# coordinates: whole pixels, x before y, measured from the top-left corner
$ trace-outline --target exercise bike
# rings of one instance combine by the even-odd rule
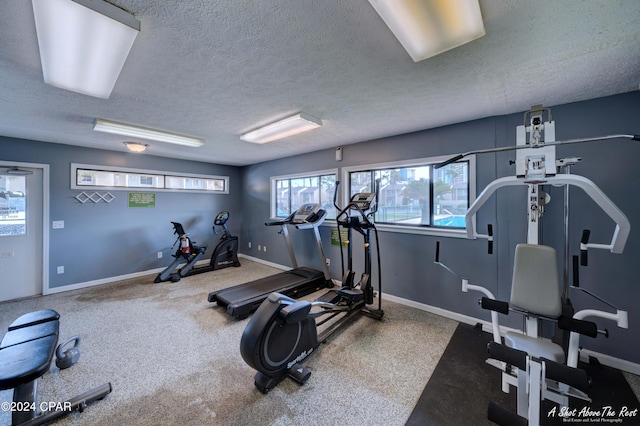
[[[375,208],[376,193],[358,193],[353,196],[347,206],[339,212],[336,218],[339,236],[341,227],[348,229],[348,269],[345,273],[343,261],[343,282],[340,289],[329,291],[312,302],[296,300],[277,292],[271,293],[262,303],[249,322],[241,338],[240,348],[242,357],[248,365],[257,370],[254,380],[256,388],[263,393],[267,393],[288,376],[301,384],[305,383],[311,375],[310,370],[299,364],[309,356],[338,329],[356,318],[360,313],[379,320],[383,317],[381,302],[380,253],[377,249],[378,273],[378,308],[372,307],[376,295],[371,283],[371,259],[370,234],[373,229],[378,247],[377,231],[372,218]],[[365,260],[364,271],[359,281],[354,283],[355,274],[352,268],[351,234],[354,229],[364,237]],[[340,240],[341,253],[344,247]],[[317,328],[324,326],[321,331]]]
[[[216,217],[214,221],[213,231],[216,236],[222,233],[222,237],[215,248],[210,261],[209,265],[198,267],[194,266],[205,254],[207,246],[198,246],[191,240],[181,224],[177,222],[172,222],[177,238],[172,247],[178,246],[176,252],[172,255],[175,259],[169,266],[156,276],[154,283],[166,281],[177,282],[183,277],[220,269],[231,266],[239,267],[240,263],[237,256],[238,246],[238,236],[232,236],[227,226],[229,215],[229,211],[221,211]],[[223,227],[221,232],[216,231],[216,227]],[[176,269],[181,263],[186,264],[176,271]]]

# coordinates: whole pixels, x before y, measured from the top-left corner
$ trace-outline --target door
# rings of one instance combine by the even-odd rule
[[[43,169],[37,168],[0,166],[0,301],[15,299],[42,294],[43,282]]]

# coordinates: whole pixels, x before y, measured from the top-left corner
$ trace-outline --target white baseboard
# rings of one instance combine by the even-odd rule
[[[491,333],[492,331],[491,323],[489,322],[465,315],[457,313],[433,306],[388,294],[383,294],[383,299],[428,312],[470,325],[474,325],[478,323],[482,324],[482,330]]]
[[[238,253],[238,257],[244,258],[258,263],[259,263],[279,269],[284,270],[289,270],[293,269],[293,268],[271,262],[243,254]]]
[[[474,325],[478,323],[482,324],[482,330],[492,334],[492,328],[490,322],[443,309],[433,306],[391,295],[383,294],[383,299],[387,300],[428,312],[458,321],[467,324]],[[640,375],[640,364],[634,363],[629,361],[586,349],[580,350],[580,360],[587,362],[590,356],[597,358],[600,363],[619,370],[631,373],[636,375]],[[506,331],[517,331],[519,330],[501,326],[500,331],[503,336]]]
[[[150,270],[117,276],[102,279],[67,285],[45,289],[43,295],[58,293],[68,291],[90,287],[98,285],[110,283],[128,279],[137,278],[153,274],[156,274],[164,270],[164,268],[158,268]]]
[[[162,272],[166,267],[143,271],[96,280],[50,288],[48,288],[43,291],[43,295],[51,294],[74,290],[115,282],[128,279],[137,278]],[[283,270],[291,270],[292,268],[278,264],[242,254],[238,254],[238,257],[245,258],[252,261]],[[198,267],[205,266],[210,263],[210,259],[204,259],[197,262],[195,266]]]

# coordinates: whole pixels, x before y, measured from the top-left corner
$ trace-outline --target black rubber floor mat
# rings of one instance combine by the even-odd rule
[[[446,426],[475,425],[493,425],[487,419],[487,411],[490,400],[514,412],[516,411],[516,397],[514,388],[508,395],[501,391],[500,371],[486,363],[487,353],[486,345],[492,339],[490,334],[466,324],[460,324],[454,334],[407,422],[407,426],[428,425]],[[592,381],[591,402],[572,400],[569,407],[559,407],[546,401],[541,410],[541,424],[546,425],[559,425],[569,423],[591,424],[598,423],[613,423],[627,426],[640,425],[640,405],[635,395],[620,371],[594,362],[588,364],[582,363],[578,366],[586,370]]]

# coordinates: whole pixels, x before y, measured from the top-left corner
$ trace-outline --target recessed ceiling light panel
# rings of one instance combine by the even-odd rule
[[[49,85],[91,96],[107,99],[110,95],[140,28],[140,22],[131,14],[111,4],[101,0],[32,0],[33,9],[44,80]]]
[[[322,120],[305,113],[301,113],[294,115],[242,135],[239,139],[249,142],[263,144],[304,132],[317,128],[322,126]]]
[[[370,3],[415,62],[418,62],[462,45],[485,35],[479,0],[369,0]]]
[[[95,119],[93,130],[113,134],[142,139],[193,147],[200,147],[205,143],[204,139],[168,132],[163,130],[155,129],[102,119]]]

